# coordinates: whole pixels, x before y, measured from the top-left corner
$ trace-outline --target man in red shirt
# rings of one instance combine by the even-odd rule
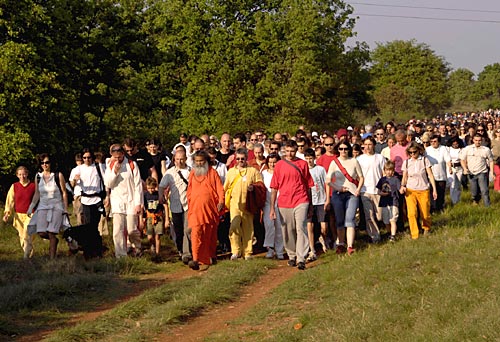
[[[288,265],[293,267],[297,266],[299,270],[305,270],[305,260],[308,254],[309,250],[307,227],[307,217],[312,216],[312,205],[311,188],[315,184],[309,172],[309,168],[307,162],[296,157],[297,149],[297,142],[290,140],[285,143],[285,159],[279,161],[276,165],[271,183],[271,202],[270,217],[273,221],[276,218],[275,206],[278,190],[280,194],[278,201],[278,207],[282,220],[282,225],[285,248],[289,257]]]

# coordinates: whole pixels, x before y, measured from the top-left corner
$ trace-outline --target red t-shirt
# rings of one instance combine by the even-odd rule
[[[308,164],[303,160],[298,158],[289,162],[293,163],[300,171],[300,172],[286,161],[281,159],[276,165],[271,182],[270,187],[279,191],[278,202],[278,207],[285,208],[293,208],[304,203],[309,203],[308,189],[314,187],[314,182],[310,174]]]
[[[335,158],[337,156],[333,155],[329,155],[323,154],[316,160],[316,165],[322,166],[325,170],[327,174],[331,163]],[[331,186],[330,190],[330,194],[329,195],[331,196],[333,192],[333,188]]]

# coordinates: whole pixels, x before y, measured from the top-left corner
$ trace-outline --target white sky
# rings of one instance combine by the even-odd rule
[[[395,40],[404,40],[415,39],[420,43],[426,43],[438,55],[444,57],[452,69],[466,68],[477,74],[483,70],[484,66],[495,63],[500,63],[500,0],[477,0],[471,1],[459,0],[344,0],[354,7],[354,16],[359,16],[354,29],[358,36],[353,41],[365,41],[371,49],[375,48],[377,42],[382,43]],[[370,16],[366,14],[375,15],[401,16],[456,19],[460,21],[450,21]],[[404,6],[442,8],[448,9],[446,10],[395,7]],[[465,21],[464,20],[495,21],[497,23]],[[468,11],[455,11],[450,9],[459,9]],[[349,39],[347,43],[352,44],[353,40]],[[365,4],[373,4],[378,6],[370,6]]]

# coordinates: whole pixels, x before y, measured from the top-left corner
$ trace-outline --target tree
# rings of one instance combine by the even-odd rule
[[[447,82],[451,101],[454,106],[458,106],[468,104],[471,100],[475,81],[473,72],[467,69],[463,68],[459,68],[459,69],[452,71],[449,75]]]
[[[474,90],[474,95],[475,99],[479,102],[482,108],[500,108],[500,63],[496,63],[494,64],[485,66],[483,70],[479,73],[477,82],[475,83]]]
[[[448,70],[447,64],[443,58],[437,55],[426,44],[418,43],[414,40],[406,41],[397,40],[384,44],[378,44],[376,48],[372,53],[372,64],[371,72],[377,106],[382,110],[394,107],[389,103],[383,102],[387,97],[381,95],[388,89],[398,89],[406,98],[404,108],[397,109],[404,113],[421,114],[435,114],[447,106],[449,102],[447,94],[446,81]]]

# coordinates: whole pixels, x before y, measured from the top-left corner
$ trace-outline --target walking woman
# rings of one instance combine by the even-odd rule
[[[284,245],[282,231],[282,227],[280,215],[276,215],[276,219],[272,220],[269,215],[270,211],[271,195],[271,190],[270,186],[274,171],[275,166],[278,161],[281,160],[280,156],[276,153],[272,153],[267,156],[265,164],[268,168],[262,171],[262,178],[268,192],[265,205],[263,209],[263,216],[265,231],[265,236],[264,245],[267,249],[266,258],[270,259],[276,257],[282,261],[284,258]],[[277,204],[275,209],[277,211]]]
[[[430,202],[429,187],[432,186],[432,197],[435,201],[437,198],[436,186],[429,159],[423,155],[422,147],[417,143],[413,141],[408,146],[406,151],[409,158],[404,161],[402,167],[403,176],[401,186],[400,193],[405,194],[407,209],[407,214],[411,236],[412,239],[418,239],[419,235],[419,231],[417,221],[418,211],[422,220],[422,227],[425,235],[429,234],[431,227]]]
[[[355,238],[355,217],[359,204],[359,198],[364,179],[359,162],[353,156],[353,151],[352,147],[348,142],[341,141],[334,149],[340,156],[332,161],[329,167],[326,180],[326,194],[331,193],[329,188],[333,188],[333,192],[331,198],[327,197],[325,204],[325,209],[332,203],[336,221],[337,234],[339,242],[337,246],[337,254],[345,253],[344,241],[347,239],[347,251],[349,255],[355,252],[353,245]]]
[[[49,240],[49,255],[52,260],[57,256],[57,246],[58,242],[57,235],[62,227],[63,219],[63,214],[68,213],[68,202],[64,176],[59,172],[51,172],[51,161],[48,154],[44,153],[38,156],[38,162],[42,172],[37,174],[35,180],[35,193],[27,213],[32,213],[36,206],[36,215],[31,219],[36,221],[31,223],[36,225],[36,231],[41,238]]]

